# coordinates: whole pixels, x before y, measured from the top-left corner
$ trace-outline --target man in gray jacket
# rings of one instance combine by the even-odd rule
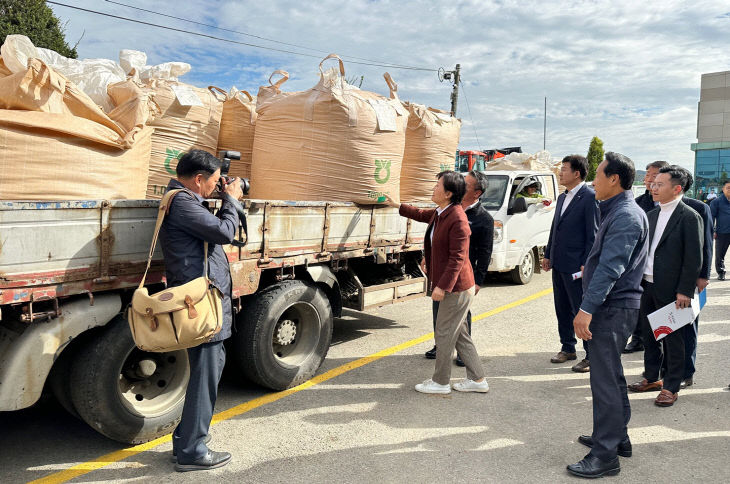
[[[214,193],[220,177],[221,162],[213,155],[201,150],[192,150],[180,158],[177,168],[177,178],[170,181],[168,189],[185,189],[174,197],[160,231],[160,237],[165,265],[168,286],[178,286],[200,277],[204,270],[204,257],[208,257],[208,277],[223,295],[223,318],[222,329],[211,341],[187,350],[190,366],[190,376],[180,423],[173,433],[173,454],[177,471],[188,471],[212,469],[226,465],[231,459],[231,453],[211,451],[206,444],[209,440],[208,432],[217,396],[217,389],[225,362],[225,352],[223,341],[231,335],[233,318],[231,301],[232,285],[228,260],[221,245],[230,244],[235,237],[239,222],[238,214],[231,202],[224,199],[217,216],[212,214],[204,200]],[[239,178],[225,188],[226,193],[237,200],[242,196]],[[208,253],[204,254],[204,242],[209,242]]]
[[[619,474],[620,466],[617,455],[629,456],[633,453],[626,429],[631,413],[621,359],[621,355],[638,316],[642,291],[641,282],[647,258],[649,229],[646,215],[634,201],[631,190],[635,174],[633,162],[620,153],[607,152],[604,160],[597,168],[594,182],[595,196],[599,203],[601,223],[583,270],[583,300],[574,321],[575,335],[588,343],[591,359],[590,381],[593,407],[593,431],[591,436],[583,435],[577,440],[592,449],[581,461],[566,467],[570,473],[580,477],[591,478]]]

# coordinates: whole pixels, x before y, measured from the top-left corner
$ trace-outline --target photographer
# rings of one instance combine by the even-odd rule
[[[173,433],[173,457],[177,458],[175,467],[177,471],[207,470],[225,465],[231,460],[231,453],[211,451],[206,444],[209,440],[208,433],[217,395],[217,389],[225,361],[224,339],[230,337],[233,317],[231,299],[232,285],[228,260],[221,246],[234,240],[239,222],[239,217],[232,203],[224,198],[217,215],[211,214],[205,201],[221,188],[236,201],[243,196],[239,178],[229,184],[221,183],[221,160],[203,150],[191,150],[180,158],[177,168],[177,179],[170,179],[167,190],[185,189],[173,198],[160,232],[168,286],[179,286],[200,277],[204,269],[204,242],[208,242],[208,278],[222,293],[223,318],[221,331],[207,343],[188,349],[190,374],[181,421]]]

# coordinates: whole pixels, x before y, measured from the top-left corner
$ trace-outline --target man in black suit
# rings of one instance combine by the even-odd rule
[[[578,155],[570,155],[563,158],[560,174],[560,183],[566,187],[566,191],[558,197],[555,213],[541,268],[547,272],[552,268],[554,303],[562,349],[551,359],[551,363],[562,363],[577,359],[575,347],[577,341],[574,333],[573,322],[580,305],[583,295],[581,274],[582,268],[593,244],[599,223],[599,211],[594,190],[585,184],[585,179],[588,169],[588,163],[585,157]],[[578,372],[587,372],[590,368],[590,358],[587,346],[584,342],[586,353],[585,359],[573,366],[572,370]]]
[[[702,219],[704,230],[703,256],[702,267],[699,277],[696,284],[699,293],[701,292],[708,286],[710,277],[713,248],[713,221],[711,211],[709,206],[701,201],[690,198],[685,195],[693,185],[693,176],[689,171],[681,167],[676,167],[684,171],[687,177],[687,183],[684,187],[682,201],[698,213]],[[684,327],[685,349],[685,366],[683,379],[680,388],[683,389],[693,384],[693,377],[695,370],[698,328],[698,318],[696,318],[693,324]]]
[[[682,202],[682,192],[687,183],[686,171],[672,165],[661,169],[652,187],[654,199],[661,205],[647,214],[650,228],[650,249],[642,284],[644,291],[641,301],[640,316],[645,349],[644,356],[644,378],[639,382],[629,385],[628,389],[635,392],[643,392],[661,390],[654,404],[664,407],[672,406],[677,399],[684,373],[685,359],[684,330],[673,331],[657,343],[652,330],[647,315],[672,302],[679,309],[690,307],[702,266],[703,223],[699,214]],[[660,375],[662,360],[666,360],[666,371],[663,382]]]
[[[646,188],[645,193],[635,199],[636,203],[647,213],[659,205],[654,201],[651,190],[651,186],[659,172],[659,170],[669,165],[667,161],[658,160],[650,163],[646,166],[646,172],[644,178],[644,183]],[[642,340],[642,336],[640,320],[637,320],[630,342],[626,346],[622,353],[632,353],[638,351],[642,351],[644,348]]]
[[[461,204],[467,216],[471,231],[469,249],[469,259],[473,270],[475,282],[475,294],[479,292],[480,287],[486,278],[493,248],[494,226],[494,219],[481,204],[480,197],[486,192],[488,185],[488,179],[482,172],[472,171],[465,175],[466,191]],[[435,359],[437,347],[435,346],[425,354],[428,359]],[[433,307],[434,329],[438,310],[439,302],[433,301]],[[471,336],[472,321],[470,309],[467,315],[468,332]],[[465,364],[458,354],[455,363],[462,368]]]

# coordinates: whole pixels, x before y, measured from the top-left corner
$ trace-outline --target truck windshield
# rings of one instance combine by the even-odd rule
[[[490,175],[485,173],[488,179],[488,187],[486,192],[482,195],[480,199],[485,209],[490,210],[497,210],[502,206],[509,181],[508,175]]]

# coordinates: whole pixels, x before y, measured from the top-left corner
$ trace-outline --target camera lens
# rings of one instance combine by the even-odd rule
[[[250,190],[250,180],[247,178],[241,178],[241,185],[242,191],[244,195],[248,195]]]

